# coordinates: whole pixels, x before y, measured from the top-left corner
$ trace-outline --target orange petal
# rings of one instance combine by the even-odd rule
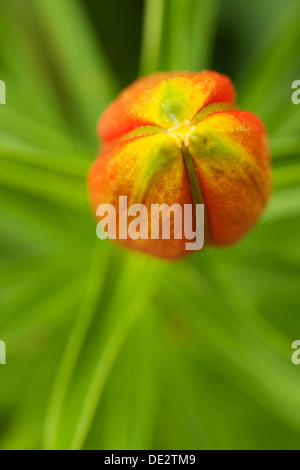
[[[117,221],[119,220],[119,196],[128,196],[128,207],[137,203],[145,205],[148,211],[149,239],[144,240],[140,239],[136,240],[127,239],[118,241],[125,246],[164,258],[178,258],[187,254],[185,248],[186,238],[174,239],[174,225],[172,220],[171,226],[170,239],[161,239],[157,240],[151,239],[151,204],[180,204],[181,208],[185,204],[192,204],[192,199],[188,177],[181,151],[176,140],[170,135],[165,133],[146,137],[136,137],[128,141],[122,142],[112,147],[101,155],[92,166],[89,176],[89,191],[94,212],[100,204],[111,204],[117,209]],[[117,223],[117,233],[120,228]]]
[[[212,243],[218,245],[226,245],[234,243],[250,230],[256,222],[267,202],[271,187],[270,164],[270,157],[265,129],[260,119],[248,112],[242,111],[223,111],[211,114],[195,126],[190,132],[187,145],[195,164],[207,212],[211,239]]]
[[[232,103],[235,98],[235,91],[229,78],[216,72],[206,71],[199,73],[174,72],[170,73],[158,73],[138,80],[123,91],[120,95],[107,109],[102,116],[98,127],[99,133],[104,142],[109,142],[141,126],[157,126],[163,128],[171,127],[181,122],[189,121],[204,107],[214,103]]]

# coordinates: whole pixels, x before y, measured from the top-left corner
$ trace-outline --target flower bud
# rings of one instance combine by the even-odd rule
[[[124,246],[157,256],[170,259],[182,258],[191,252],[186,249],[187,238],[183,219],[181,228],[182,236],[178,238],[178,223],[175,228],[175,213],[189,205],[195,208],[197,204],[205,204],[205,245],[225,246],[235,243],[254,226],[267,202],[271,188],[270,159],[266,132],[260,119],[251,113],[238,110],[235,105],[235,91],[229,78],[215,72],[204,71],[200,73],[185,73],[181,72],[159,73],[140,79],[123,91],[120,95],[106,110],[101,117],[98,128],[103,147],[100,155],[93,164],[90,170],[88,183],[91,203],[95,213],[99,205],[111,204],[116,210],[116,240]],[[146,209],[147,233],[136,239],[120,235],[120,224],[126,214],[126,233],[132,217],[128,214],[128,207],[134,204],[142,204]],[[151,206],[164,204],[174,207],[174,215],[170,224],[170,237],[166,239],[154,225],[151,215]],[[126,196],[128,204],[125,209],[120,208],[120,196]],[[156,238],[150,237],[156,232]]]

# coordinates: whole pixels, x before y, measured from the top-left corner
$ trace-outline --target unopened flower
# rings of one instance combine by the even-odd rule
[[[111,204],[115,207],[118,221],[122,218],[119,207],[119,196],[127,196],[128,205],[141,204],[150,209],[153,204],[180,205],[183,209],[185,205],[205,204],[205,245],[225,246],[235,243],[254,226],[267,202],[271,189],[270,162],[267,136],[261,120],[250,112],[236,109],[234,88],[229,78],[215,72],[205,71],[200,73],[185,73],[181,72],[159,73],[138,80],[122,92],[103,114],[99,123],[99,132],[103,147],[100,155],[91,167],[88,184],[91,202],[94,212],[100,204]],[[149,214],[149,237],[134,239],[117,236],[117,241],[125,246],[161,257],[172,259],[183,257],[189,253],[186,249],[186,238],[175,239],[173,221],[170,239],[153,239],[150,234],[151,222]]]

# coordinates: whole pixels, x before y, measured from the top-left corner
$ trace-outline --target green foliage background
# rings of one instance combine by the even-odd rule
[[[7,84],[7,105],[0,105],[0,337],[7,345],[7,366],[0,366],[0,449],[61,449],[300,449],[300,368],[291,363],[291,343],[300,337],[300,184],[300,106],[291,104],[291,82],[300,78],[300,4],[299,0],[167,0],[81,0],[0,0],[0,78]],[[102,110],[135,76],[159,70],[185,69],[195,71],[209,67],[230,75],[237,86],[239,106],[262,116],[270,134],[274,183],[273,199],[258,226],[240,244],[225,250],[210,249],[178,263],[168,263],[118,249],[111,243],[97,241],[86,190],[86,173],[99,148],[94,127]]]

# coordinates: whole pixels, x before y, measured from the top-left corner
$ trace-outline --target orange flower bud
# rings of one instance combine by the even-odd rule
[[[230,79],[215,72],[204,71],[200,73],[185,73],[181,72],[159,73],[138,80],[122,92],[103,114],[99,123],[99,133],[103,143],[102,153],[91,167],[88,184],[91,202],[94,212],[100,204],[111,204],[115,207],[118,221],[120,216],[119,197],[126,196],[129,205],[140,203],[150,210],[151,204],[176,204],[183,208],[185,204],[205,204],[205,245],[225,246],[235,243],[254,226],[267,202],[271,188],[270,161],[267,134],[259,118],[249,112],[237,110],[235,104],[235,92]],[[181,239],[174,238],[174,223],[172,219],[170,239],[152,239],[150,233],[151,219],[149,214],[149,237],[136,239],[116,237],[118,242],[125,246],[164,258],[176,259],[187,255],[185,234]]]

